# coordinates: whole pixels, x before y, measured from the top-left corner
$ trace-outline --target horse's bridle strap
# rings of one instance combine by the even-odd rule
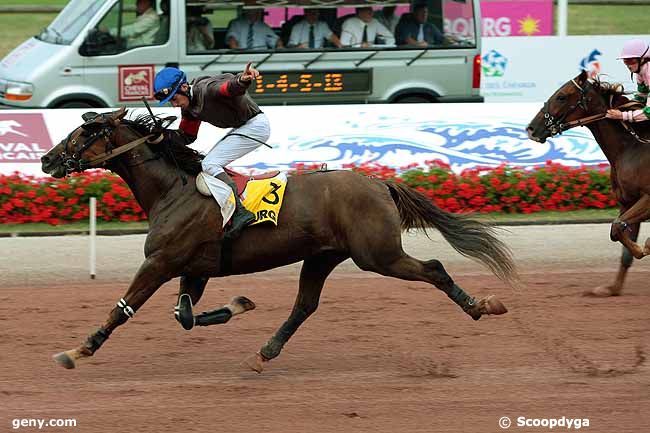
[[[99,155],[92,159],[86,161],[87,168],[94,168],[98,167],[105,162],[120,155],[129,151],[142,144],[146,142],[150,139],[156,135],[154,134],[150,134],[128,143],[114,150],[109,152],[105,152]]]

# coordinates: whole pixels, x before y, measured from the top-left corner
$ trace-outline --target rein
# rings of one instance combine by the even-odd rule
[[[586,110],[589,99],[586,95],[586,88],[581,87],[573,78],[571,81],[580,91],[580,98],[577,104],[570,107],[565,114],[557,118],[550,114],[547,108],[548,102],[544,104],[542,111],[546,120],[545,125],[553,135],[560,134],[565,131],[578,126],[584,126],[601,120],[606,118],[606,113],[601,113],[566,122],[562,122],[575,108],[580,107]],[[626,131],[632,135],[637,140],[643,143],[650,144],[650,140],[641,137],[625,122],[621,120],[621,123]],[[616,107],[618,109],[634,107],[638,102],[631,101]],[[610,95],[610,101],[609,106],[611,107],[612,98]]]

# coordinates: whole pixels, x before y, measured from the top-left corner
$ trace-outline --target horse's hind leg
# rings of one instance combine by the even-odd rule
[[[263,363],[277,357],[286,343],[308,317],[316,311],[323,286],[326,279],[334,268],[348,257],[334,252],[327,252],[305,259],[300,276],[298,294],[292,310],[289,317],[277,331],[261,349],[260,352],[249,358],[245,362],[250,368],[260,373],[263,369]]]
[[[441,262],[437,260],[421,261],[410,256],[403,252],[399,247],[400,254],[377,254],[377,250],[367,249],[372,254],[353,258],[359,267],[364,270],[376,272],[383,275],[411,281],[424,281],[434,285],[443,292],[476,321],[484,314],[499,315],[507,312],[506,307],[493,295],[477,301],[457,285],[453,281],[444,268]]]
[[[192,329],[195,325],[202,326],[206,326],[225,323],[230,320],[232,316],[246,312],[255,308],[255,304],[247,298],[242,296],[233,297],[230,303],[218,309],[202,313],[196,316],[193,315],[193,306],[197,304],[203,293],[209,278],[205,277],[198,277],[182,276],[181,281],[177,306],[175,308],[175,317],[184,329],[188,330]]]

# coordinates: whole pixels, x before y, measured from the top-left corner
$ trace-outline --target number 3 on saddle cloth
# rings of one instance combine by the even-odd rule
[[[233,180],[237,186],[242,203],[246,209],[255,214],[256,218],[250,225],[258,224],[263,222],[270,221],[276,225],[282,203],[287,181],[287,172],[274,171],[253,176],[248,176],[238,173],[226,168],[226,172]],[[223,227],[227,224],[234,213],[235,201],[232,189],[220,180],[201,172],[196,179],[196,187],[201,194],[214,197],[220,207],[223,219]]]

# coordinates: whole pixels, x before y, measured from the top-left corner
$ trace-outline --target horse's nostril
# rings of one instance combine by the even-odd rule
[[[44,156],[41,158],[41,162],[44,164],[46,164],[50,162],[50,157],[48,156]]]

